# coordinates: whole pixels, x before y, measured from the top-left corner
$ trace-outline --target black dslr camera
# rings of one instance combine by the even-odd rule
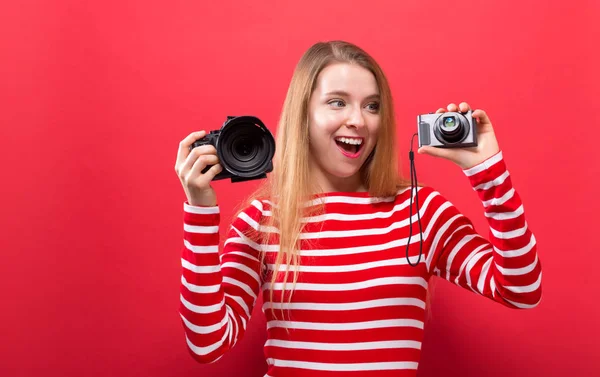
[[[453,148],[472,147],[477,146],[476,119],[472,117],[472,109],[465,113],[456,112],[434,113],[418,115],[417,119],[418,125],[418,129],[419,147],[424,146],[431,146],[443,148]]]
[[[231,178],[231,182],[239,182],[257,179],[266,178],[266,173],[273,171],[272,161],[275,151],[275,142],[273,136],[263,123],[258,118],[251,116],[227,116],[227,119],[219,130],[214,130],[201,139],[196,141],[190,146],[190,150],[203,145],[210,144],[216,148],[218,157],[223,170],[215,176],[213,180],[227,179]],[[201,173],[204,173],[210,169],[212,165],[208,165]]]

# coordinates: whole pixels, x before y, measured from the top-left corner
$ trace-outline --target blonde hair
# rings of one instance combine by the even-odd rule
[[[309,135],[308,118],[309,100],[316,86],[319,74],[327,66],[336,63],[356,64],[368,70],[374,75],[379,89],[381,125],[376,146],[361,168],[360,173],[363,183],[371,196],[395,196],[400,189],[411,185],[400,176],[396,145],[396,127],[393,102],[388,81],[381,68],[373,58],[360,48],[353,44],[341,41],[317,42],[305,52],[296,67],[286,96],[277,130],[276,141],[276,151],[273,161],[274,168],[268,177],[250,197],[248,202],[258,198],[267,198],[273,203],[271,216],[264,216],[260,225],[279,229],[279,249],[271,280],[270,302],[273,303],[273,285],[276,280],[280,266],[284,263],[287,267],[283,281],[281,300],[283,304],[290,266],[294,266],[293,286],[289,294],[289,302],[298,278],[300,235],[304,227],[302,217],[318,215],[324,212],[324,204],[307,207],[302,204],[320,194],[314,192],[309,169]],[[262,244],[268,244],[274,233],[262,232],[250,228],[248,235],[254,241],[260,239]],[[264,262],[265,252],[261,252],[261,267]],[[246,207],[247,203],[243,203],[237,214]],[[272,307],[272,315],[276,316]]]

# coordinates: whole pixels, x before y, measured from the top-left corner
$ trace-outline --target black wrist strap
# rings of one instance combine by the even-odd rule
[[[419,135],[418,133],[414,133],[411,139],[411,143],[409,155],[410,163],[411,187],[410,193],[409,216],[409,235],[406,246],[406,258],[409,265],[416,267],[420,262],[422,254],[423,240],[422,226],[421,221],[419,207],[418,195],[417,180],[416,169],[414,161],[414,156],[413,147],[414,137]],[[413,191],[414,189],[414,193],[419,229],[419,236],[420,240],[419,251],[418,261],[414,264],[411,263],[408,252],[412,235],[412,223]]]

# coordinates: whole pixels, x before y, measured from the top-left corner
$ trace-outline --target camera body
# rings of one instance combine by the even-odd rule
[[[433,113],[418,115],[417,119],[418,129],[419,147],[424,146],[430,146],[442,148],[455,148],[472,147],[477,146],[477,126],[476,119],[472,117],[472,109],[465,113],[457,112]]]
[[[217,155],[223,170],[215,176],[213,180],[231,179],[232,183],[266,178],[268,173],[273,170],[272,159],[275,152],[275,141],[273,136],[261,120],[253,116],[227,116],[226,120],[220,129],[211,131],[204,137],[194,142],[190,147],[190,151],[194,148],[204,145],[213,145],[217,151]],[[206,173],[213,165],[209,165],[201,173]]]

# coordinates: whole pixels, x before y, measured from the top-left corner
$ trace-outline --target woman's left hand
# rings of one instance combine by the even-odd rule
[[[477,121],[477,147],[455,148],[441,148],[428,146],[424,146],[418,149],[418,153],[430,155],[447,159],[455,163],[463,169],[467,169],[477,165],[498,153],[500,150],[491,122],[485,111],[478,109],[471,114]],[[462,102],[459,106],[453,103],[447,106],[447,110],[443,108],[438,109],[435,113],[443,113],[447,111],[464,113],[470,110],[470,106],[466,102]]]

